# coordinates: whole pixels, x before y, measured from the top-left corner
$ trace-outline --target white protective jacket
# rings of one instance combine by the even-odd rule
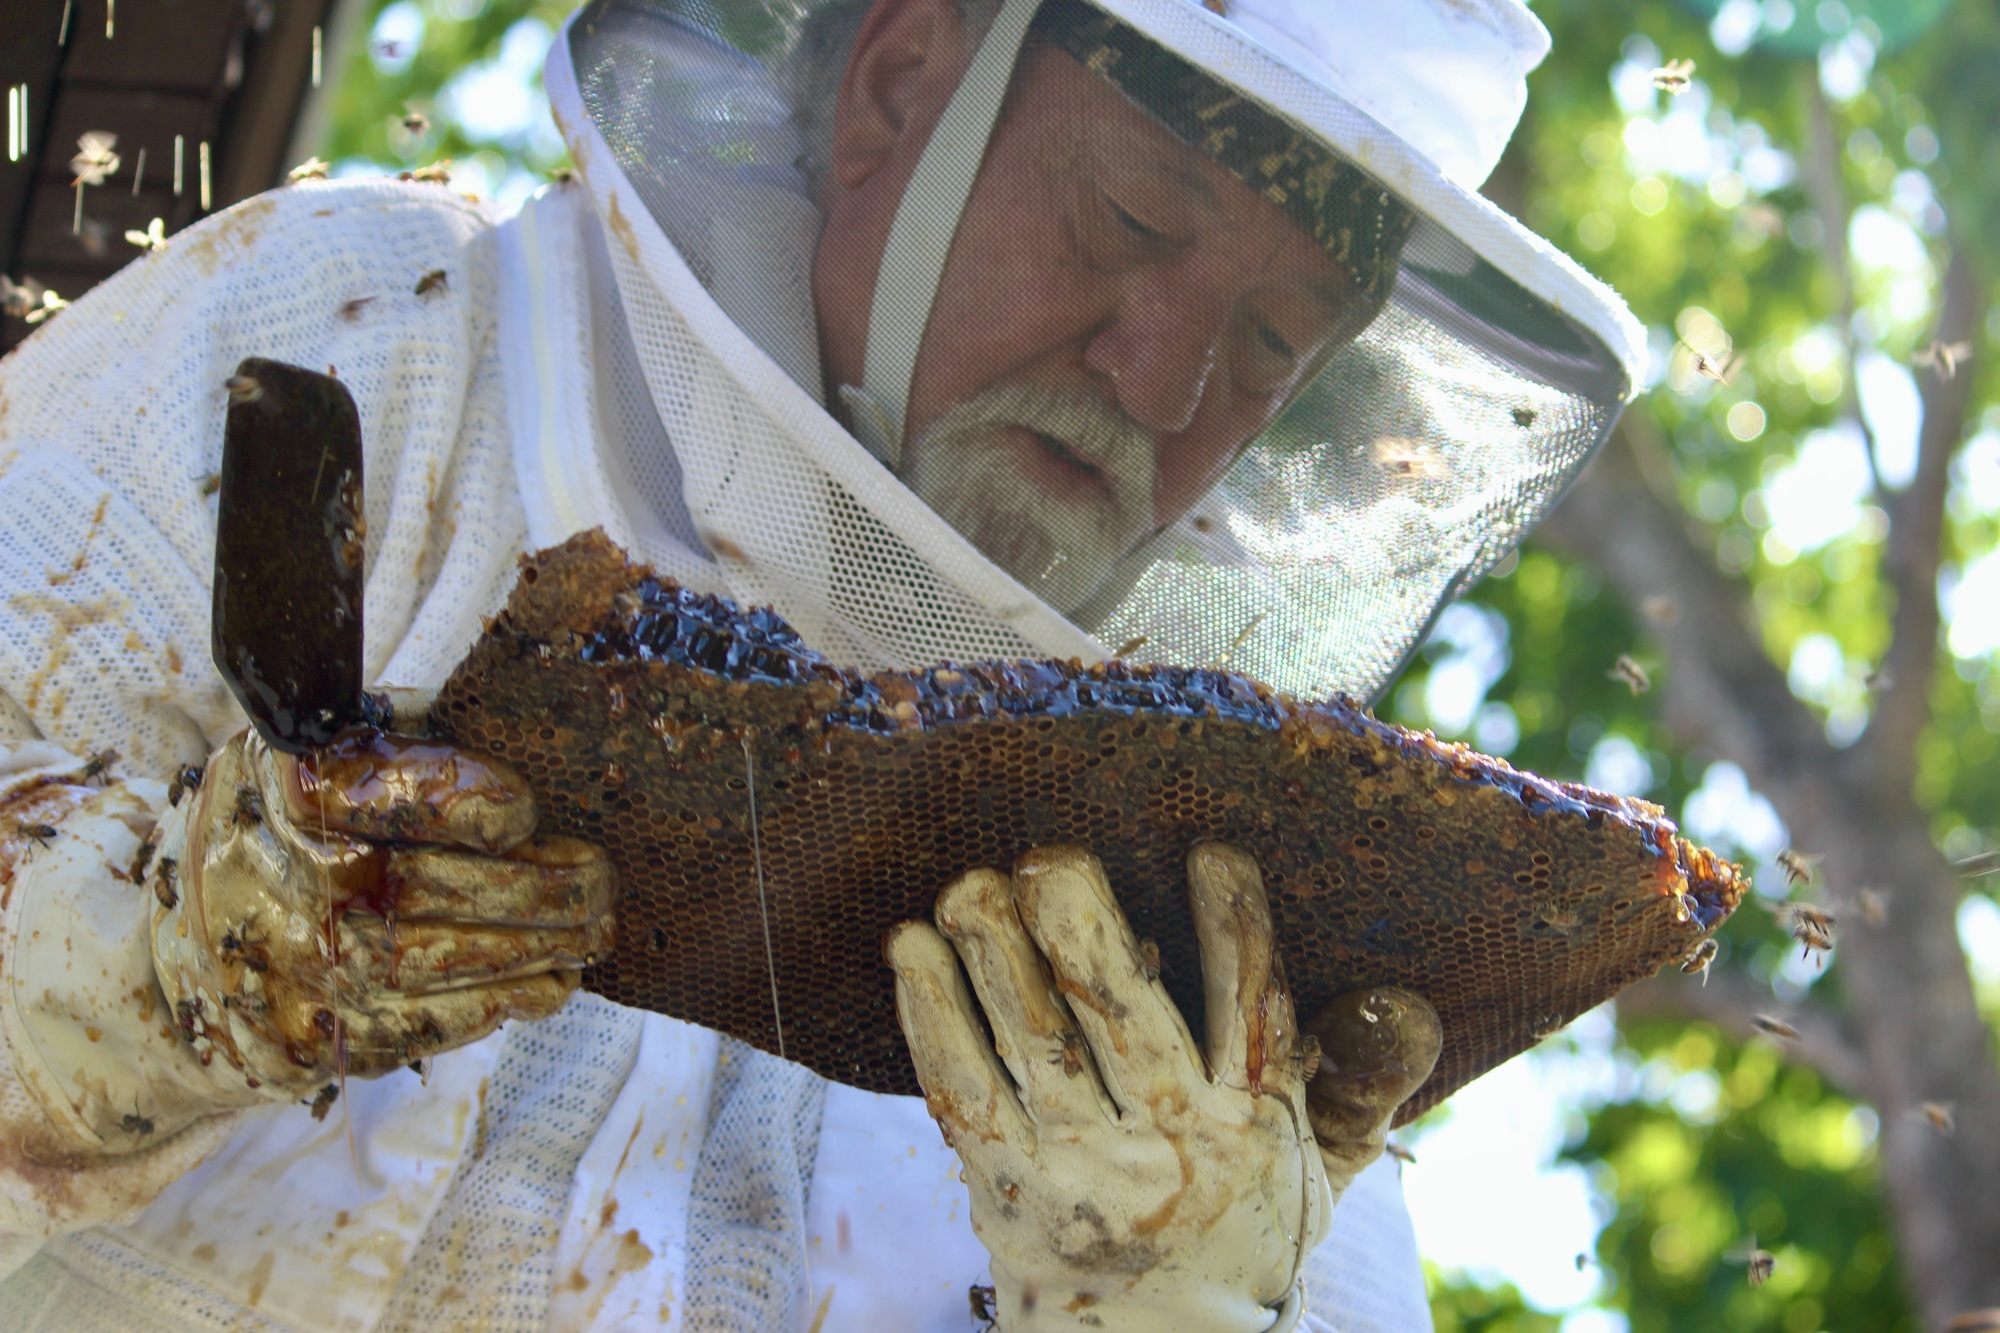
[[[707,552],[717,533],[676,459],[690,401],[718,419],[756,407],[756,375],[734,373],[715,319],[613,167],[567,124],[584,180],[545,192],[507,221],[434,185],[391,181],[299,184],[252,199],[179,235],[62,314],[0,365],[0,791],[0,817],[94,752],[115,746],[114,781],[0,867],[0,1330],[551,1328],[968,1330],[967,1288],[987,1281],[956,1166],[919,1101],[842,1089],[708,1031],[581,996],[553,1020],[511,1027],[412,1073],[352,1084],[324,1123],[289,1104],[215,1114],[193,1104],[146,1135],[120,1127],[135,1071],[191,1058],[169,1030],[144,944],[152,897],[123,871],[160,807],[172,766],[199,760],[244,722],[208,660],[208,586],[226,378],[247,354],[335,369],[360,404],[368,468],[367,674],[380,685],[437,684],[504,598],[518,554],[593,525],[683,583],[744,597],[757,589]],[[1308,1273],[1313,1329],[1427,1330],[1420,1270],[1393,1163],[1384,1159],[1349,1191]],[[104,1151],[62,1154],[51,1117]],[[441,268],[446,287],[419,297],[416,279]]]

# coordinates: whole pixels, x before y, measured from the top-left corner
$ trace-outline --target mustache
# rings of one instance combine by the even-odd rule
[[[1007,382],[994,386],[944,413],[924,433],[935,439],[947,438],[965,431],[998,426],[1016,426],[1053,441],[1076,460],[1103,473],[1121,507],[1130,507],[1140,493],[1149,501],[1156,472],[1154,435],[1098,396],[1025,382]]]

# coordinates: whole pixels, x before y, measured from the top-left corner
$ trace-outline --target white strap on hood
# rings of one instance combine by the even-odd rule
[[[887,238],[872,299],[863,387],[841,386],[859,437],[892,468],[900,468],[902,436],[914,366],[953,238],[983,161],[984,151],[1002,106],[1018,55],[1040,0],[1005,0],[930,136],[907,185]]]

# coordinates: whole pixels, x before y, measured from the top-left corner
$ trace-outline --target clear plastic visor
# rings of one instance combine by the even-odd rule
[[[1376,695],[1412,651],[1439,609],[1518,544],[1609,432],[1629,385],[1612,350],[1324,144],[1206,75],[1214,99],[1189,111],[1186,65],[1128,57],[1149,39],[1118,31],[1123,67],[1113,78],[1101,49],[1075,39],[1076,0],[1061,0],[1070,28],[1034,23],[989,141],[967,147],[980,163],[919,340],[902,422],[877,448],[902,483],[1030,591],[1128,658],[1222,665],[1302,695]],[[658,222],[731,315],[816,395],[859,381],[866,349],[852,345],[868,283],[839,280],[880,263],[881,201],[866,197],[869,183],[812,170],[832,158],[827,98],[842,96],[853,27],[816,15],[651,0],[598,0],[570,38],[586,106]],[[818,208],[815,330],[796,328],[797,292],[759,293],[755,275],[731,271],[732,208],[747,220],[778,197]],[[1246,157],[1226,141],[1243,128],[1291,154]],[[1323,207],[1330,195],[1379,197],[1380,206]],[[1298,194],[1318,187],[1318,212]]]

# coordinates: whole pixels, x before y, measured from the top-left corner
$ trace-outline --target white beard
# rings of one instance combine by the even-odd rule
[[[1116,562],[1153,530],[1154,446],[1152,435],[1096,397],[1009,382],[990,388],[934,421],[902,451],[902,478],[928,506],[1004,569],[1057,610],[1067,615],[1101,586]],[[1111,496],[1087,486],[1070,496],[1051,496],[1025,472],[1013,446],[999,432],[1010,425],[1047,435],[1100,472]]]

